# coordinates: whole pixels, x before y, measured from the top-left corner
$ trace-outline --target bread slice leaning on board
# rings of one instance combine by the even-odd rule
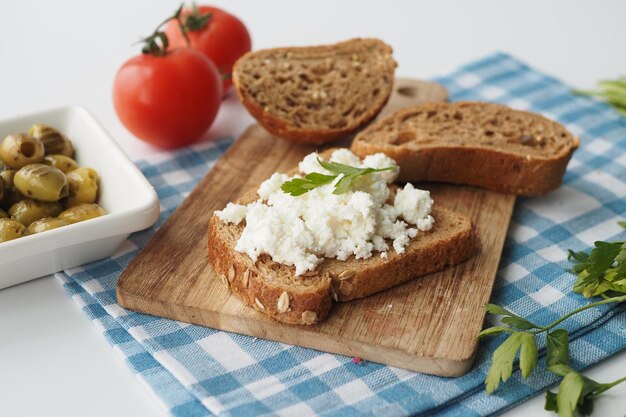
[[[267,255],[262,255],[255,263],[248,255],[234,250],[235,246],[245,226],[245,221],[237,225],[224,223],[214,214],[210,220],[208,230],[208,258],[218,278],[242,301],[278,321],[293,324],[316,324],[328,316],[333,302],[357,299],[379,292],[423,275],[441,270],[469,259],[477,249],[475,233],[470,219],[451,210],[435,205],[431,213],[436,222],[429,232],[421,232],[409,242],[402,254],[390,250],[385,260],[377,251],[368,259],[356,259],[352,256],[344,261],[326,257],[316,270],[295,277],[295,268],[275,262]],[[244,205],[259,199],[255,188],[240,198],[236,203]],[[393,196],[398,187],[391,184]]]
[[[457,102],[453,103],[429,103],[408,107],[392,114],[372,124],[358,134],[353,141],[351,151],[361,158],[374,153],[383,152],[396,161],[400,167],[400,181],[429,181],[472,185],[498,192],[522,195],[541,195],[556,189],[561,183],[568,161],[579,145],[579,140],[561,125],[540,115],[512,109],[503,105],[479,102]]]
[[[233,69],[233,82],[240,99],[248,110],[266,130],[280,137],[299,143],[322,144],[334,141],[355,132],[375,118],[387,101],[392,89],[396,63],[392,57],[392,48],[378,39],[353,39],[332,45],[267,49],[248,53],[238,60]]]

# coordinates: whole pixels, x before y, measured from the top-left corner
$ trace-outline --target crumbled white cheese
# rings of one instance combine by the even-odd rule
[[[228,223],[233,223],[237,225],[246,217],[247,213],[247,207],[242,205],[232,203],[228,203],[224,210],[215,212],[216,216],[222,221]]]
[[[404,188],[397,191],[394,201],[394,205],[399,211],[404,220],[410,223],[417,225],[419,230],[426,231],[430,230],[434,224],[434,220],[430,214],[432,208],[433,202],[428,191],[417,189],[410,183],[407,183]]]
[[[298,167],[299,171],[304,174],[308,174],[312,172],[316,172],[326,174],[331,174],[330,172],[321,167],[318,161],[319,155],[317,152],[313,152],[305,157],[299,164]]]
[[[396,162],[383,153],[376,153],[365,157],[362,164],[366,167],[381,169],[394,166],[395,167],[397,166]],[[380,172],[379,174],[387,183],[391,183],[397,178],[399,169]]]
[[[340,163],[346,165],[357,167],[364,165],[369,167],[371,165],[363,164],[359,157],[352,153],[349,149],[345,148],[340,148],[333,152],[330,158],[330,161]],[[390,160],[391,164],[386,165],[385,167],[394,166],[396,165],[394,161]],[[383,168],[382,166],[378,168]]]
[[[260,199],[245,206],[230,203],[223,211],[215,212],[223,222],[239,224],[245,216],[246,225],[234,249],[247,254],[255,262],[260,254],[269,254],[275,262],[296,266],[296,276],[313,269],[325,258],[335,258],[345,260],[352,256],[359,260],[371,257],[374,251],[379,251],[382,258],[387,258],[390,247],[388,241],[397,253],[403,253],[410,240],[416,237],[419,231],[426,231],[432,228],[434,220],[430,214],[433,202],[428,192],[414,188],[410,183],[397,191],[392,205],[388,203],[390,194],[389,185],[398,177],[397,169],[359,176],[347,192],[337,195],[333,194],[334,186],[343,176],[338,176],[332,183],[321,186],[297,197],[283,192],[280,188],[283,183],[293,178],[287,175],[276,173],[260,185],[258,192]],[[356,167],[386,168],[396,166],[396,162],[381,153],[368,156],[362,161],[347,149],[339,149],[332,154],[329,160]],[[312,172],[333,174],[320,166],[317,153],[311,153],[300,162],[299,169],[303,176]]]
[[[269,196],[278,191],[280,191],[280,188],[283,183],[291,179],[288,175],[279,173],[274,173],[271,177],[263,182],[258,189],[257,193],[261,198],[263,200],[268,200]]]

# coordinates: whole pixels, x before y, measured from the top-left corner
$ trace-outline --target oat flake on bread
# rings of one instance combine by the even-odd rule
[[[341,178],[296,197],[281,191],[281,184],[294,178],[285,174],[276,173],[262,183],[257,191],[259,199],[245,206],[229,203],[224,210],[214,212],[222,222],[238,224],[245,220],[245,227],[234,249],[246,254],[255,262],[261,253],[270,255],[274,261],[295,267],[297,276],[313,269],[326,258],[348,259],[353,254],[357,260],[369,258],[377,251],[381,257],[386,257],[390,248],[401,254],[411,239],[433,227],[434,220],[431,214],[433,202],[428,191],[417,189],[410,183],[399,189],[391,201],[389,185],[398,177],[398,169],[359,176],[347,192],[337,195],[333,193],[335,183]],[[370,155],[362,160],[347,149],[338,149],[330,156],[330,161],[357,167],[385,168],[397,165],[394,160],[381,153]],[[299,163],[299,172],[305,175],[312,172],[332,175],[317,162],[318,153],[311,153]]]

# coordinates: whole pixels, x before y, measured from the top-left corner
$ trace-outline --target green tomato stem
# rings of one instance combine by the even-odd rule
[[[169,41],[164,31],[160,31],[162,27],[171,20],[176,20],[189,47],[189,40],[181,22],[180,16],[183,8],[183,4],[181,4],[174,14],[170,16],[160,23],[151,35],[141,40],[145,44],[141,52],[148,55],[159,56],[161,57],[167,55],[167,49],[169,45]]]

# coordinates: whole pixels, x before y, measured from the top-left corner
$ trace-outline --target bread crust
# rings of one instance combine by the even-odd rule
[[[400,254],[389,250],[387,259],[382,259],[377,252],[370,259],[339,261],[335,259],[325,259],[317,269],[317,275],[313,277],[297,277],[314,283],[303,290],[286,287],[273,282],[270,275],[278,268],[290,270],[292,275],[295,268],[275,263],[265,256],[254,262],[246,255],[235,251],[232,237],[238,238],[243,226],[224,225],[214,214],[210,220],[208,232],[208,257],[217,277],[242,301],[275,320],[286,323],[311,325],[324,320],[330,312],[333,301],[348,301],[373,294],[408,281],[416,277],[441,270],[469,259],[476,251],[477,246],[474,229],[469,219],[445,208],[435,207],[432,214],[435,219],[435,226],[432,231],[420,234],[409,243],[404,253]],[[289,299],[288,308],[280,311],[281,296],[286,292]],[[438,230],[453,230],[438,238]],[[226,237],[225,228],[234,233]]]
[[[352,152],[362,158],[370,154],[383,152],[396,161],[400,167],[400,181],[425,181],[472,185],[498,192],[526,196],[543,195],[559,187],[571,156],[578,146],[578,139],[572,136],[565,128],[558,124],[535,114],[507,109],[521,117],[532,118],[558,131],[562,137],[563,145],[556,152],[543,155],[535,153],[522,154],[479,143],[460,145],[432,142],[423,145],[411,143],[398,145],[368,141],[368,134],[386,123],[394,123],[397,130],[401,130],[401,120],[414,112],[472,105],[481,106],[491,106],[506,107],[493,104],[479,103],[429,103],[424,105],[412,106],[390,115],[365,129],[354,140],[351,147]]]
[[[233,67],[233,84],[240,100],[254,118],[269,132],[279,137],[297,143],[321,145],[335,141],[350,135],[361,129],[377,116],[387,102],[392,91],[392,85],[390,81],[388,89],[382,92],[383,100],[375,101],[359,118],[356,122],[343,128],[315,129],[308,129],[295,126],[292,121],[279,116],[264,108],[256,101],[245,93],[241,79],[241,67],[245,61],[256,54],[261,54],[270,52],[274,54],[285,54],[296,51],[306,51],[315,54],[327,52],[340,51],[363,42],[375,43],[376,47],[388,54],[390,60],[393,64],[387,75],[392,81],[396,64],[391,56],[393,48],[378,39],[365,39],[357,38],[335,44],[306,47],[295,47],[275,48],[249,52],[240,58]]]
[[[396,161],[400,167],[399,181],[420,181],[470,185],[501,193],[527,196],[544,195],[558,188],[561,184],[571,153],[547,160],[517,155],[490,149],[478,148],[470,149],[459,147],[426,148],[418,150],[400,150],[385,146],[384,148],[360,142],[352,146],[352,151],[361,158],[374,153],[383,152]]]
[[[255,101],[242,94],[234,81],[235,88],[242,104],[246,107],[250,114],[270,133],[281,138],[295,143],[315,145],[324,145],[338,140],[356,132],[368,124],[382,109],[387,102],[388,98],[379,106],[373,107],[369,110],[366,117],[359,124],[340,129],[311,130],[299,128],[291,125],[289,122],[260,107]]]

